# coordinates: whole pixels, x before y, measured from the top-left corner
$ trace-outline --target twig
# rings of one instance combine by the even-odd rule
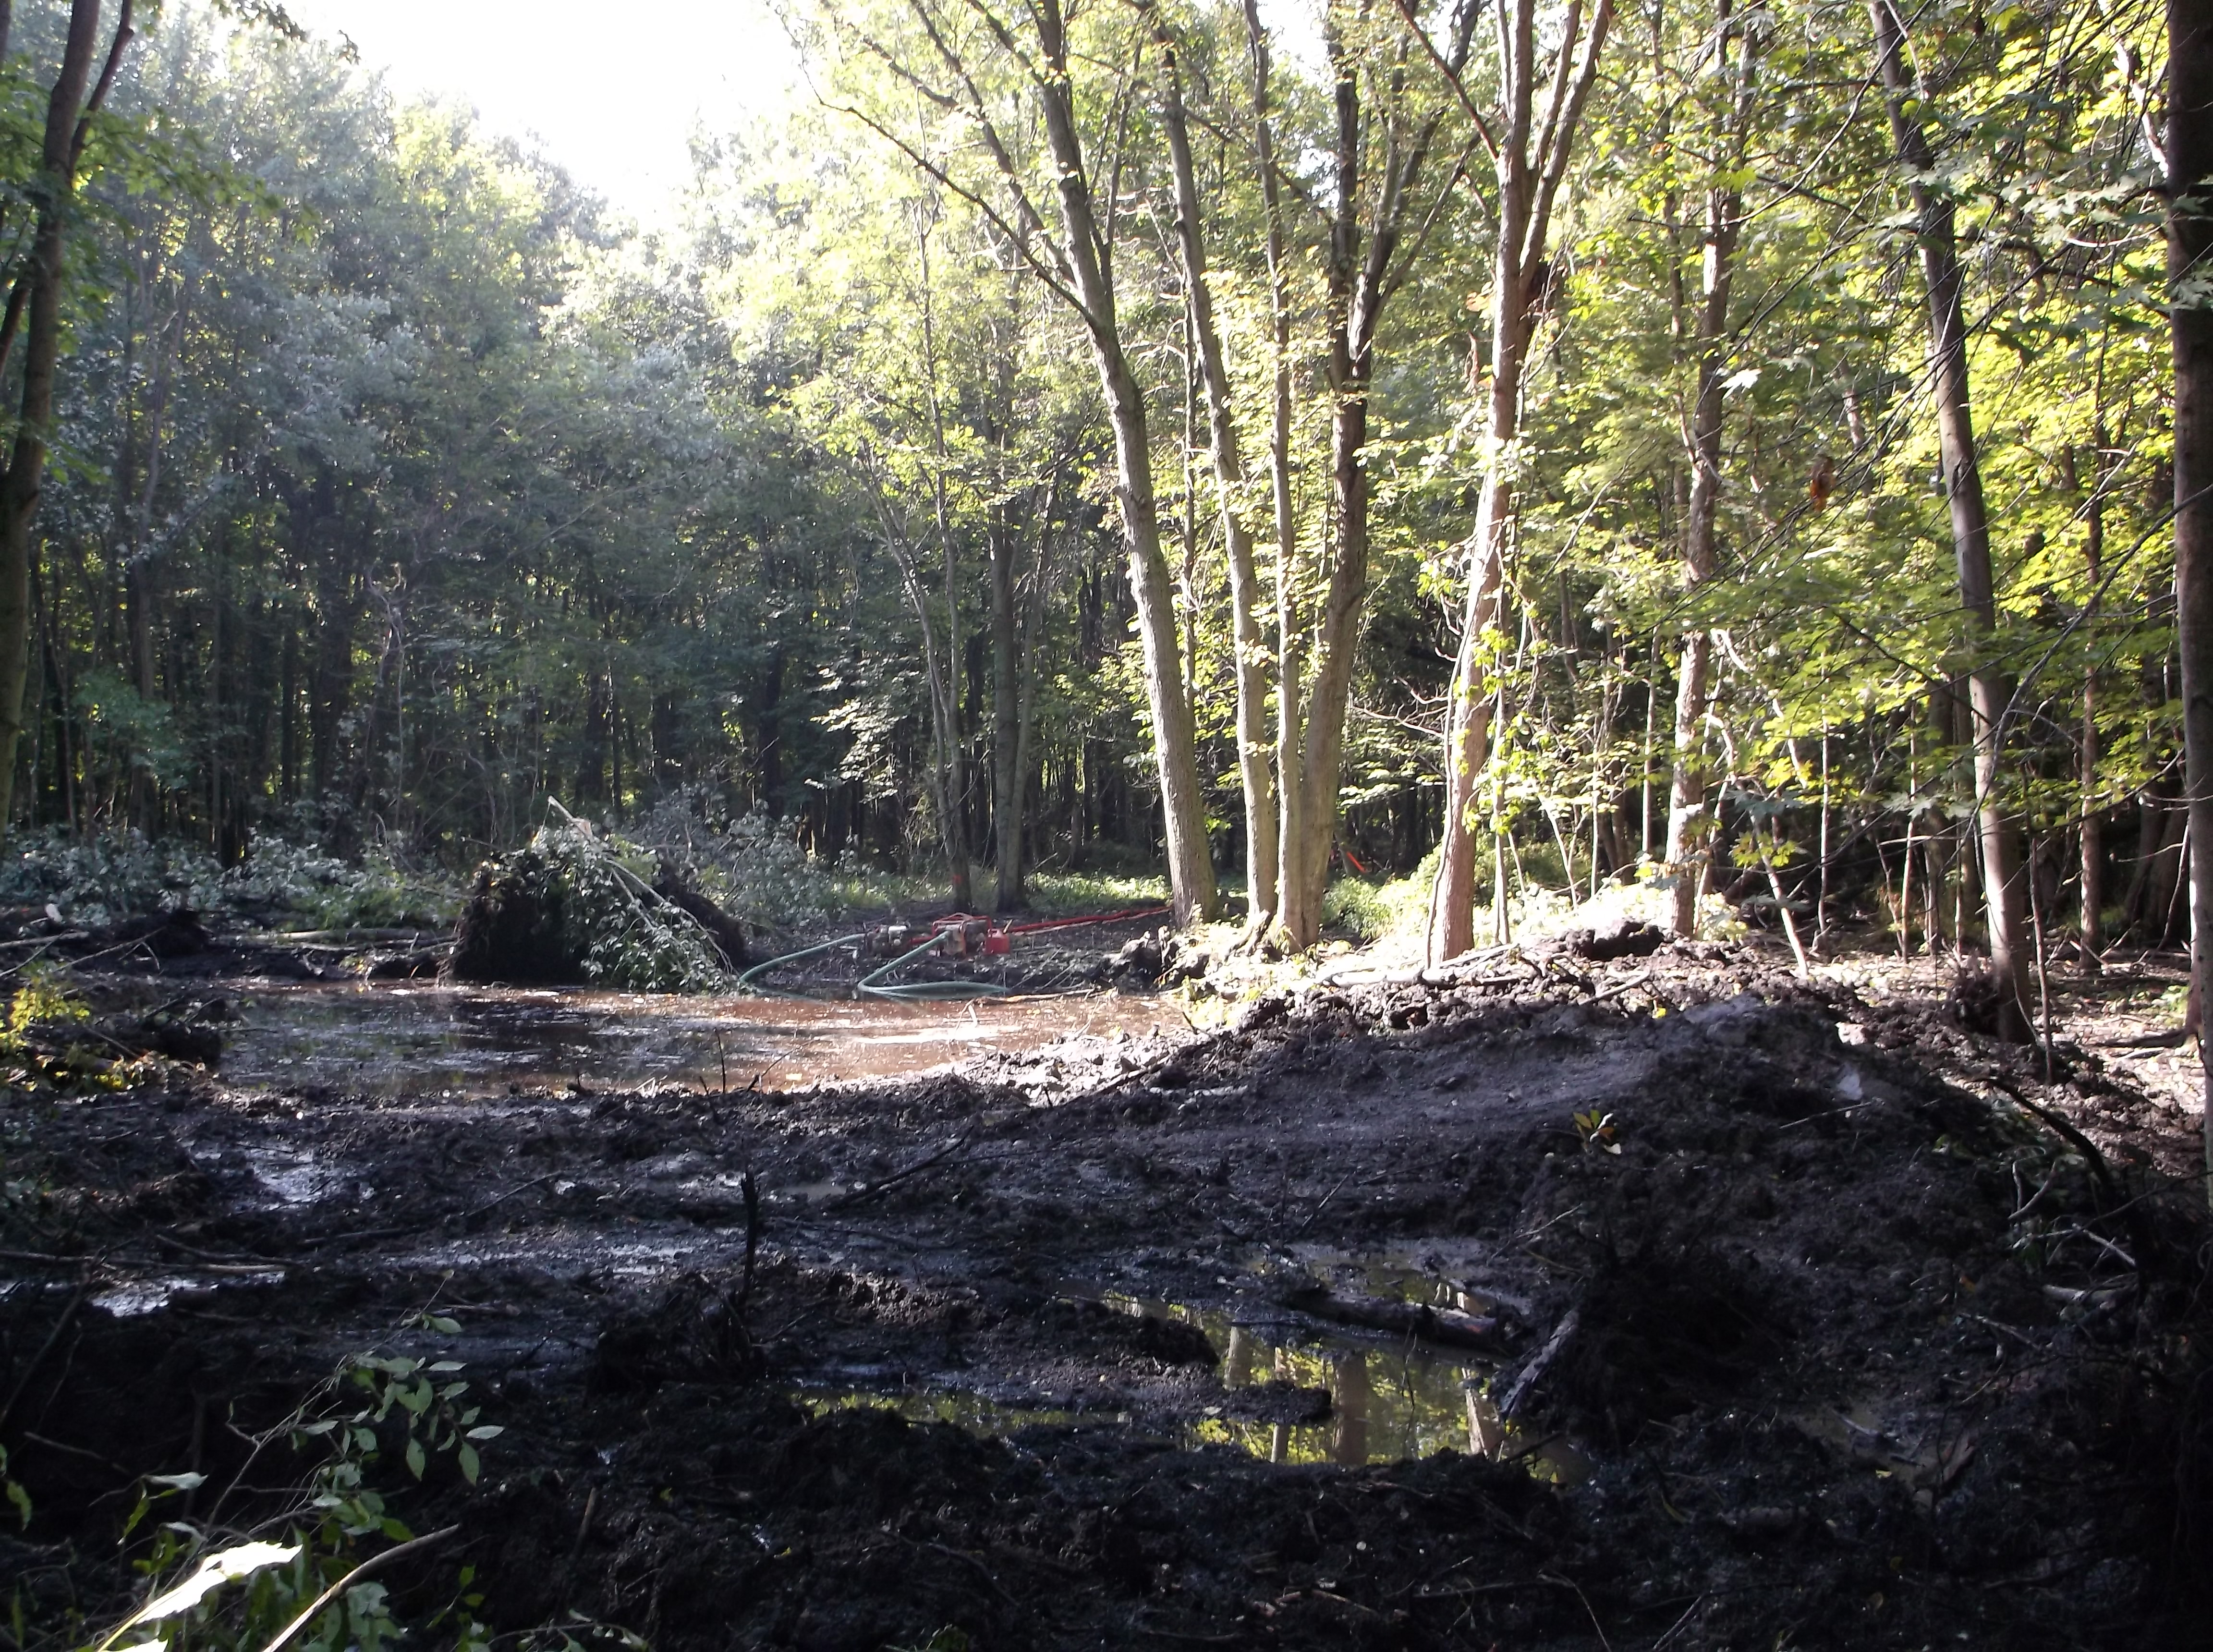
[[[90,1291],[92,1282],[88,1279],[81,1283],[64,1307],[47,1338],[34,1354],[10,1391],[4,1403],[0,1403],[0,1430],[4,1429],[15,1406],[48,1356],[58,1344]]]
[[[565,1570],[573,1578],[576,1565],[589,1533],[596,1509],[599,1489],[595,1484],[589,1489],[576,1533],[570,1549]]]
[[[1498,1407],[1501,1421],[1511,1420],[1531,1390],[1580,1326],[1580,1305],[1566,1313],[1542,1348],[1519,1373]]]
[[[1648,970],[1614,984],[1603,990],[1593,993],[1588,1002],[1594,1003],[1644,985],[1651,978],[1652,972]]]
[[[1295,1240],[1303,1235],[1312,1226],[1321,1212],[1354,1173],[1349,1170],[1314,1206],[1304,1221],[1291,1236]]]
[[[459,1220],[465,1225],[488,1213],[509,1199],[532,1188],[555,1180],[558,1173],[549,1173],[532,1179],[502,1193],[485,1204],[465,1212]]]
[[[901,1181],[932,1167],[954,1155],[965,1146],[972,1134],[972,1131],[964,1134],[937,1152],[899,1170],[878,1181],[823,1206],[826,1214],[840,1210],[869,1199]]]
[[[27,1429],[22,1436],[26,1441],[34,1442],[51,1450],[90,1460],[131,1478],[131,1470],[98,1452],[57,1440]]]
[[[1572,1590],[1584,1606],[1604,1652],[1611,1652],[1611,1645],[1595,1613],[1583,1591],[1571,1580],[1548,1573],[1539,1573],[1543,1581]]]
[[[754,1281],[759,1244],[763,1232],[761,1202],[755,1178],[749,1169],[741,1175],[740,1185],[747,1220],[742,1282],[740,1301],[741,1313],[749,1301]]]
[[[403,1556],[443,1542],[459,1533],[459,1524],[398,1545],[363,1563],[332,1584],[262,1649],[262,1652],[278,1652],[341,1594]]]

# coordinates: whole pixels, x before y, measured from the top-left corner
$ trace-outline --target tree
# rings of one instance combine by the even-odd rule
[[[1890,0],[1870,0],[1876,53],[1897,157],[1912,205],[1929,314],[1929,369],[1935,398],[1960,600],[1972,639],[1984,645],[1997,626],[1987,515],[1971,405],[1966,332],[1953,205],[1936,183],[1936,162],[1919,115],[1908,99],[1924,103],[1905,65],[1903,26]],[[2029,979],[2018,830],[2009,806],[2009,777],[2002,771],[2003,726],[2012,689],[1985,646],[1971,660],[1968,675],[1983,885],[1992,969],[2004,989],[2003,1023],[2011,1035],[2027,1035]]]
[[[1498,9],[1500,101],[1495,123],[1479,114],[1456,70],[1447,69],[1494,162],[1498,188],[1491,288],[1487,408],[1483,433],[1485,470],[1474,528],[1466,543],[1466,600],[1445,718],[1446,802],[1442,853],[1429,913],[1427,951],[1434,963],[1471,948],[1475,881],[1474,789],[1485,760],[1491,700],[1488,677],[1515,497],[1516,444],[1522,416],[1523,381],[1531,340],[1552,298],[1553,268],[1546,255],[1552,214],[1613,16],[1612,0],[1599,0],[1586,32],[1581,0],[1570,0],[1547,66],[1539,58],[1534,0],[1515,0]],[[1536,101],[1541,74],[1552,82],[1544,109]]]
[[[60,63],[48,93],[38,174],[31,186],[34,221],[29,252],[15,277],[0,329],[0,366],[15,338],[17,321],[27,313],[18,413],[11,451],[0,478],[0,837],[10,815],[28,656],[33,532],[51,439],[60,351],[67,246],[72,231],[80,168],[94,119],[105,102],[132,38],[133,0],[122,0],[97,82],[91,79],[101,35],[101,0],[73,0]],[[13,5],[0,3],[0,67],[6,64]]]
[[[1734,15],[1731,0],[1718,0],[1712,42],[1717,68],[1729,74],[1734,43],[1734,93],[1708,138],[1714,153],[1712,173],[1704,190],[1700,302],[1692,326],[1695,385],[1686,443],[1692,479],[1681,530],[1684,583],[1692,593],[1716,573],[1716,530],[1722,478],[1724,401],[1729,357],[1730,295],[1744,214],[1741,174],[1752,113],[1755,39]],[[1704,752],[1712,638],[1708,630],[1694,622],[1685,634],[1679,668],[1666,856],[1673,880],[1673,930],[1679,937],[1693,936],[1710,859],[1697,842],[1708,789]]]
[[[2205,1005],[2213,1003],[2213,15],[2191,0],[2168,0],[2167,15],[2169,55],[2165,143],[2168,289],[2173,358],[2173,460],[2175,588],[2191,841],[2192,977],[2200,1061],[2205,1070],[2209,1119],[2213,1119],[2213,1042],[2205,1036]],[[2208,1125],[2204,1144],[2209,1177],[2213,1179],[2213,1125]]]

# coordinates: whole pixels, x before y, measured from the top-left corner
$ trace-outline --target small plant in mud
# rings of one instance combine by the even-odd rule
[[[81,1645],[79,1652],[381,1652],[408,1632],[392,1615],[387,1584],[377,1576],[408,1557],[427,1555],[456,1533],[457,1527],[418,1537],[391,1509],[396,1488],[378,1483],[395,1455],[412,1481],[421,1482],[442,1460],[472,1485],[481,1472],[478,1448],[503,1430],[480,1422],[460,1362],[371,1352],[351,1356],[284,1420],[252,1439],[247,1461],[202,1518],[192,1518],[191,1503],[209,1484],[199,1472],[143,1477],[120,1540],[145,1545],[131,1563],[149,1597],[104,1636]],[[272,1509],[247,1485],[249,1473],[267,1454],[281,1446],[320,1457],[290,1501]],[[462,1648],[488,1648],[491,1638],[471,1614],[482,1598],[472,1591],[472,1572],[462,1570],[454,1600],[427,1624]],[[460,1328],[450,1317],[417,1315],[412,1328],[448,1336]],[[393,1545],[364,1557],[362,1544],[379,1538]]]
[[[17,969],[0,1028],[0,1077],[20,1088],[42,1085],[62,1090],[113,1088],[125,1082],[125,1075],[77,1037],[77,1030],[90,1020],[90,1010],[67,985],[65,972],[58,966],[37,960]]]
[[[1587,1112],[1575,1113],[1572,1117],[1582,1149],[1587,1154],[1598,1150],[1619,1156],[1622,1150],[1613,1115],[1594,1108]]]
[[[912,1646],[890,1649],[888,1652],[970,1652],[972,1640],[966,1631],[955,1626],[948,1625],[937,1631],[926,1641],[916,1643]]]

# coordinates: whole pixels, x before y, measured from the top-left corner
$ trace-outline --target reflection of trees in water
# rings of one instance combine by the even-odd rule
[[[1334,1414],[1331,1452],[1332,1460],[1344,1465],[1363,1465],[1369,1460],[1369,1418],[1373,1393],[1366,1350],[1347,1350],[1338,1352],[1332,1359],[1331,1392]]]

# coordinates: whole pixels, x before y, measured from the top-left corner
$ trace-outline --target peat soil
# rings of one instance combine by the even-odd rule
[[[658,1648],[1378,1648],[2179,1647],[2213,1644],[2212,1323],[2198,1124],[2094,1051],[2009,1049],[1962,1028],[1938,997],[1801,982],[1755,947],[1685,947],[1603,963],[1542,948],[1480,957],[1444,978],[1263,997],[1215,1031],[1062,1043],[915,1077],[751,1092],[669,1082],[602,1092],[569,1084],[494,1094],[239,1086],[183,1064],[144,1067],[136,1088],[73,1099],[19,1087],[2,1106],[0,1444],[34,1513],[0,1537],[0,1578],[26,1648],[75,1645],[70,1625],[114,1620],[135,1581],[116,1539],[146,1474],[209,1475],[173,1512],[206,1521],[215,1486],[236,1480],[235,1527],[306,1472],[285,1447],[247,1447],[346,1356],[370,1349],[459,1363],[492,1426],[473,1486],[442,1454],[418,1484],[387,1453],[390,1510],[418,1533],[458,1522],[454,1544],[385,1575],[400,1617],[424,1624],[472,1567],[479,1617],[502,1631],[573,1619],[623,1625]]]

